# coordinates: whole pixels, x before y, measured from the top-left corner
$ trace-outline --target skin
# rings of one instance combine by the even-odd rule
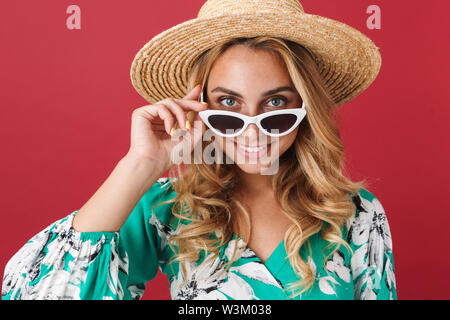
[[[271,175],[261,174],[265,169],[269,168],[275,157],[281,156],[294,142],[298,131],[298,127],[288,135],[273,139],[263,134],[255,124],[250,124],[244,132],[239,136],[232,138],[215,137],[215,141],[224,152],[240,168],[239,173],[242,184],[239,197],[250,209],[250,216],[252,228],[250,235],[246,230],[243,221],[238,219],[238,234],[258,256],[264,263],[282,240],[287,229],[291,224],[290,220],[281,212],[275,199],[271,183]],[[302,104],[302,100],[296,89],[282,60],[267,51],[250,49],[244,46],[238,45],[230,48],[217,59],[212,68],[209,77],[207,87],[207,95],[208,107],[212,109],[227,110],[241,113],[249,116],[253,116],[270,111],[287,108],[299,108]],[[266,140],[269,145],[267,156],[260,159],[245,159],[238,150],[238,145],[253,146],[262,146]],[[291,87],[292,91],[284,90],[268,96],[262,94],[277,87]],[[217,86],[225,88],[241,95],[242,97],[216,90]],[[267,157],[272,160],[268,164]]]

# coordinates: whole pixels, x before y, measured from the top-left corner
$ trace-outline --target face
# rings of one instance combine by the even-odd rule
[[[211,70],[207,85],[207,100],[209,109],[226,110],[236,112],[249,116],[255,116],[262,113],[276,110],[302,107],[302,100],[295,88],[282,60],[270,52],[259,50],[254,50],[238,45],[230,48],[216,60]],[[274,164],[279,157],[293,144],[298,131],[298,127],[289,134],[276,138],[265,135],[255,124],[250,124],[241,135],[231,138],[226,138],[219,136],[214,136],[214,140],[217,146],[243,171],[250,174],[259,174],[273,170]],[[282,89],[275,92],[266,93],[282,87]]]

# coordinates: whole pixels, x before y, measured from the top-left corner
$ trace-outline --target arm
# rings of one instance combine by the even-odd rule
[[[194,100],[198,97],[200,86],[196,86],[182,99],[166,99],[158,103],[135,109],[132,114],[131,137],[129,152],[117,165],[109,177],[90,199],[81,208],[67,217],[56,222],[35,236],[12,257],[5,269],[2,293],[3,299],[112,299],[135,298],[140,294],[127,294],[129,258],[127,250],[141,241],[146,251],[142,253],[137,247],[134,256],[141,254],[146,257],[145,264],[158,265],[154,249],[156,228],[139,228],[147,233],[123,233],[122,239],[128,234],[131,240],[140,236],[144,238],[136,242],[119,241],[119,232],[138,202],[159,177],[172,166],[171,157],[172,149],[180,142],[171,139],[169,134],[176,118],[182,125],[186,122],[184,111],[199,111],[207,107]],[[191,142],[191,149],[201,137],[205,129],[204,124],[200,127],[195,125],[186,135],[189,139],[183,139],[182,143]],[[153,271],[140,278],[139,289],[146,284],[141,281],[148,280],[154,275]],[[145,211],[143,206],[138,206],[136,210],[137,215]],[[138,268],[132,267],[135,271],[139,273]],[[156,268],[148,266],[152,271]]]
[[[10,260],[5,268],[2,291],[2,299],[65,299],[112,299],[116,300],[129,299],[139,299],[143,294],[146,283],[156,276],[159,263],[170,259],[171,253],[165,248],[158,226],[151,223],[154,219],[152,208],[155,204],[172,199],[175,195],[174,190],[162,182],[156,182],[139,201],[122,227],[119,232],[77,232],[72,227],[72,221],[77,211],[51,225],[30,239]],[[158,206],[154,213],[164,222],[171,218],[171,205]]]
[[[149,161],[144,161],[131,156],[125,156],[117,165],[109,177],[95,193],[81,208],[73,220],[73,227],[76,231],[83,232],[112,232],[119,231],[133,209],[144,194],[157,180],[164,172],[156,164]]]

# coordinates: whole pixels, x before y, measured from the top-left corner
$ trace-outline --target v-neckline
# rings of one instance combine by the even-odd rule
[[[265,266],[266,269],[275,277],[280,270],[284,263],[284,258],[286,257],[286,253],[284,243],[284,237],[281,241],[275,248],[264,263],[241,237],[237,233],[233,232],[234,236],[233,238],[243,242],[248,250],[255,256],[258,262]]]

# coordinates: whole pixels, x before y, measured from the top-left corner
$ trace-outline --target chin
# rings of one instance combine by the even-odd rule
[[[226,155],[228,159],[233,159],[233,163],[243,172],[248,174],[263,175],[272,175],[278,172],[279,162],[279,155],[278,144],[274,143],[266,145],[264,150],[257,152],[248,152],[239,148],[234,141],[231,143],[227,144],[226,151]]]
[[[258,164],[234,164],[242,171],[247,174],[262,175],[271,175],[276,173],[277,172],[277,168],[278,167],[274,166],[273,167],[257,163]]]
[[[284,136],[279,139],[273,139],[268,143],[259,145],[255,143],[248,144],[246,143],[239,143],[234,139],[216,139],[214,140],[218,149],[224,153],[227,159],[226,163],[232,163],[238,167],[243,172],[248,174],[263,175],[273,175],[278,172],[279,164],[279,160],[281,156],[294,142],[297,132],[295,131],[288,135]]]

